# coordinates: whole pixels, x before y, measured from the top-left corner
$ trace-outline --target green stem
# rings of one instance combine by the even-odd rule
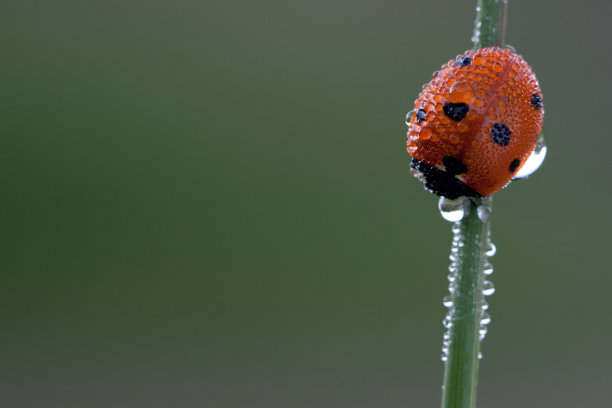
[[[497,45],[503,45],[505,30],[505,11],[508,0],[477,0],[477,10],[474,33],[473,39],[474,43],[474,48],[479,48]],[[500,19],[500,8],[503,14]],[[500,3],[503,5],[500,7]]]
[[[480,345],[479,334],[482,317],[482,306],[484,301],[483,286],[485,279],[483,267],[487,262],[486,252],[489,247],[489,241],[490,221],[483,222],[478,215],[477,204],[481,211],[490,211],[492,199],[482,199],[476,204],[469,200],[466,204],[468,213],[455,227],[459,227],[453,246],[456,266],[456,274],[451,295],[452,305],[450,316],[450,323],[448,331],[449,341],[444,378],[442,401],[442,408],[475,408]]]
[[[456,275],[451,296],[452,306],[447,323],[448,327],[448,344],[442,396],[442,408],[474,408],[476,404],[476,395],[478,375],[480,344],[479,334],[483,312],[482,307],[484,301],[483,286],[485,279],[483,268],[487,261],[486,252],[489,246],[490,216],[482,217],[484,221],[478,216],[478,206],[482,213],[491,213],[492,198],[466,202],[466,216],[456,224],[458,228],[453,245]],[[477,14],[473,39],[475,48],[486,47],[496,45],[503,46],[505,33],[506,0],[478,0]]]

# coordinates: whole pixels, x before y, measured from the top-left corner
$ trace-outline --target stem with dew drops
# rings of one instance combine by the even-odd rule
[[[474,408],[476,404],[476,396],[480,347],[480,334],[484,300],[485,269],[488,264],[487,252],[490,244],[489,240],[492,198],[483,198],[472,201],[468,200],[465,204],[466,214],[462,220],[454,224],[453,229],[455,236],[453,242],[451,272],[454,276],[450,298],[451,308],[444,323],[447,329],[444,340],[445,357],[446,361],[442,397],[442,408]],[[477,11],[473,40],[474,48],[478,48],[504,44],[507,0],[478,0]]]

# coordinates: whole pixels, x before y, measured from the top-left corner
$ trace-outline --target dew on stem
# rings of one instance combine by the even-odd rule
[[[456,222],[462,220],[466,214],[466,198],[450,199],[445,197],[441,197],[438,203],[438,207],[443,218],[450,222]]]

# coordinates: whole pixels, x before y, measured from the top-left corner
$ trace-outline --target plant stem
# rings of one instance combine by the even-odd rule
[[[479,48],[497,45],[502,46],[504,40],[503,35],[505,35],[505,15],[507,0],[477,0],[477,10],[474,33],[473,39],[474,43],[474,48]],[[500,19],[500,3],[503,3],[501,7],[503,15]],[[502,38],[497,37],[500,32]],[[499,23],[503,20],[503,23]]]
[[[479,332],[482,318],[483,292],[483,285],[485,278],[483,267],[487,262],[486,252],[489,246],[490,221],[482,222],[478,215],[477,205],[471,201],[466,202],[470,212],[454,227],[459,227],[453,247],[456,248],[456,275],[451,296],[453,306],[450,314],[449,343],[444,378],[442,401],[442,408],[475,408],[480,345]],[[490,212],[491,206],[491,199],[480,199],[478,205],[482,210],[486,207]]]
[[[492,198],[485,198],[466,202],[466,216],[455,225],[456,232],[453,244],[455,279],[452,285],[451,298],[452,304],[447,323],[448,329],[448,344],[442,396],[442,408],[475,408],[476,398],[480,345],[480,330],[483,313],[482,306],[484,302],[483,287],[485,280],[483,268],[487,261],[486,253],[489,246],[490,218]],[[507,0],[478,0],[477,13],[473,40],[475,48],[497,45],[503,46],[505,34],[505,21]],[[485,221],[478,216],[478,206],[482,213],[488,213],[489,217],[482,217]]]

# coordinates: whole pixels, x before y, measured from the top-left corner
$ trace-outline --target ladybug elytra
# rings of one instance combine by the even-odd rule
[[[507,185],[525,162],[535,147],[542,127],[543,115],[542,95],[539,84],[531,68],[520,55],[514,54],[510,50],[492,47],[468,51],[442,66],[441,70],[434,73],[432,80],[426,85],[415,102],[414,109],[407,119],[409,125],[407,150],[413,158],[411,166],[414,172],[430,191],[448,198],[489,196]]]

